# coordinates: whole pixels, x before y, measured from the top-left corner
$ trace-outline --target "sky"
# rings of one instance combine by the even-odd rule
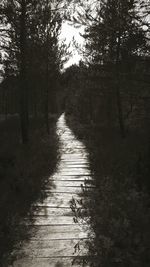
[[[84,27],[76,28],[68,22],[66,20],[64,23],[63,21],[62,29],[60,37],[60,42],[62,39],[66,39],[66,44],[69,45],[67,44],[71,43],[70,48],[69,48],[72,53],[72,55],[69,60],[65,65],[64,68],[66,68],[72,65],[72,64],[79,63],[79,62],[81,59],[82,58],[74,47],[72,42],[73,38],[81,45],[83,44],[84,40],[82,36],[79,34],[84,32]]]
[[[64,39],[66,39],[66,41],[65,41],[67,45],[70,43],[71,43],[70,48],[69,48],[72,53],[72,55],[69,60],[64,66],[64,70],[65,69],[70,66],[76,63],[77,65],[82,58],[74,47],[72,42],[73,38],[81,45],[82,45],[84,41],[83,37],[79,36],[81,35],[79,34],[84,32],[84,27],[76,28],[70,23],[66,21],[64,23],[63,21],[62,28],[60,37],[60,41]],[[1,64],[0,66],[0,70],[2,68]],[[1,83],[1,78],[0,81]]]

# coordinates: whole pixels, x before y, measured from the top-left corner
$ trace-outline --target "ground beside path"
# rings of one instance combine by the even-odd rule
[[[31,234],[29,240],[17,246],[15,251],[11,255],[15,255],[16,259],[11,266],[18,267],[71,267],[74,259],[83,258],[87,253],[85,243],[88,238],[89,226],[85,223],[77,224],[74,220],[74,215],[70,207],[71,200],[76,199],[80,200],[82,191],[81,185],[85,186],[85,180],[89,181],[87,186],[91,187],[90,183],[91,179],[87,154],[84,146],[81,142],[77,140],[72,132],[66,124],[64,113],[59,119],[57,123],[57,134],[59,135],[60,147],[60,162],[56,173],[49,178],[50,187],[48,183],[45,189],[47,196],[43,202],[34,203],[35,210],[33,215],[32,221],[26,218],[26,224],[29,224]],[[77,263],[72,266],[79,266]]]

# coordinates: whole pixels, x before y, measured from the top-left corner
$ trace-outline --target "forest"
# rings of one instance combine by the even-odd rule
[[[88,158],[94,190],[83,190],[83,199],[89,199],[78,208],[75,200],[71,209],[75,212],[76,221],[84,220],[92,228],[92,233],[87,242],[88,254],[84,261],[79,258],[72,263],[76,266],[113,267],[150,267],[150,231],[149,227],[150,219],[150,0],[99,0],[93,1],[69,0],[1,0],[0,7],[0,262],[2,266],[33,266],[27,265],[9,265],[8,259],[17,243],[29,238],[28,226],[21,227],[20,222],[29,214],[33,213],[32,204],[46,198],[45,188],[49,178],[56,171],[60,157],[59,142],[57,132],[57,122],[62,113],[65,114],[66,123],[77,139],[83,143],[88,153]],[[65,64],[72,55],[65,40],[60,40],[62,24],[66,21],[78,29],[84,27],[83,46],[74,41],[74,48],[81,56],[80,62],[64,68]],[[65,265],[45,265],[40,266],[72,266],[71,264]],[[84,216],[86,209],[88,216]]]

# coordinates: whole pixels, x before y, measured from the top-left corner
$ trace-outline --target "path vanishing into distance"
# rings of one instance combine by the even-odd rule
[[[47,197],[41,202],[34,204],[37,208],[33,215],[34,219],[29,227],[31,230],[31,234],[29,240],[24,242],[16,248],[15,252],[12,252],[16,255],[16,259],[11,266],[18,267],[71,267],[73,260],[84,257],[87,253],[85,243],[88,239],[89,227],[84,220],[79,224],[75,222],[74,214],[71,209],[70,206],[72,199],[81,199],[82,185],[91,188],[91,184],[90,183],[91,179],[87,152],[83,143],[77,140],[73,133],[66,124],[65,119],[65,114],[62,114],[58,120],[57,125],[57,133],[59,137],[60,147],[60,158],[57,170],[49,179],[49,183],[46,188]],[[75,267],[80,265],[76,263]],[[89,182],[85,184],[85,180]]]

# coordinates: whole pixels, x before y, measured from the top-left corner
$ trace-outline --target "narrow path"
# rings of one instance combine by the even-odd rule
[[[79,225],[74,222],[73,216],[74,216],[70,208],[70,202],[73,198],[80,199],[81,185],[85,185],[85,179],[91,180],[86,150],[83,144],[77,140],[71,130],[67,127],[64,114],[59,119],[57,123],[57,132],[59,136],[61,157],[57,172],[49,178],[50,184],[53,180],[54,185],[53,189],[48,185],[46,189],[47,193],[47,198],[41,203],[36,203],[37,211],[34,215],[34,220],[32,225],[31,223],[32,233],[30,240],[22,244],[21,248],[16,249],[17,259],[13,264],[14,267],[71,267],[73,259],[79,256],[83,257],[86,253],[86,249],[84,245],[85,240],[88,238],[88,226],[83,224]],[[80,243],[80,250],[75,249],[79,241]],[[76,264],[72,266],[80,266]]]

